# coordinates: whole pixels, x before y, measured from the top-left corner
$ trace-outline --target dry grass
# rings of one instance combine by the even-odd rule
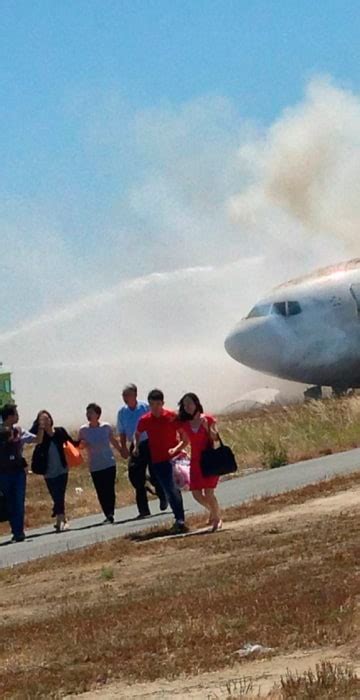
[[[224,439],[234,447],[241,468],[271,466],[271,452],[287,458],[283,461],[293,462],[356,447],[360,444],[360,396],[353,396],[339,399],[329,399],[286,407],[273,407],[244,416],[220,417],[219,421]]]
[[[240,472],[244,474],[249,469],[258,469],[276,466],[280,463],[296,461],[360,446],[360,396],[353,396],[340,399],[330,399],[288,407],[274,407],[242,416],[224,417],[219,418],[220,429],[225,441],[232,446],[237,456]],[[86,465],[75,469],[71,470],[67,495],[67,509],[70,519],[101,511]],[[48,523],[51,516],[51,505],[50,498],[42,477],[30,474],[28,479],[26,517],[26,527],[30,528]],[[118,506],[134,502],[134,492],[128,481],[126,462],[118,459],[117,496]],[[32,448],[27,448],[25,456],[30,464]],[[0,534],[8,531],[6,524],[0,524]],[[84,491],[79,495],[75,490],[78,486]]]
[[[86,567],[90,564],[105,564],[131,554],[133,550],[131,542],[151,541],[160,538],[169,533],[169,529],[165,524],[153,528],[141,529],[135,534],[100,543],[78,550],[70,551],[47,557],[45,561],[41,559],[18,565],[14,568],[0,569],[0,581],[15,582],[20,578],[40,572],[45,569],[60,568],[64,570],[79,567]],[[276,511],[280,512],[288,506],[297,505],[318,497],[324,497],[348,490],[360,484],[360,471],[352,474],[335,476],[333,478],[274,496],[263,496],[234,507],[228,508],[223,512],[223,519],[225,523],[229,521],[240,520]],[[203,515],[193,515],[186,520],[191,527],[196,527],[203,523]]]
[[[118,676],[129,681],[176,677],[183,673],[193,674],[232,665],[237,659],[236,650],[248,642],[258,642],[279,652],[358,642],[359,636],[357,607],[359,592],[360,523],[358,513],[345,512],[306,521],[295,519],[278,530],[230,529],[214,536],[190,537],[136,545],[124,539],[82,552],[62,556],[5,571],[1,574],[2,600],[7,616],[2,624],[0,655],[0,697],[5,698],[54,698],[66,693],[84,690]],[[111,576],[103,575],[104,570],[111,571]]]
[[[280,700],[327,700],[330,698],[333,700],[354,700],[360,697],[360,680],[354,672],[350,668],[328,662],[324,662],[316,666],[315,671],[311,670],[299,675],[288,672],[285,677],[281,679],[281,685]]]

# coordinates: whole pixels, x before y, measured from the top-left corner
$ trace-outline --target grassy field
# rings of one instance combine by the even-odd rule
[[[317,401],[286,407],[274,407],[242,416],[220,417],[219,422],[223,436],[236,452],[240,467],[244,470],[248,467],[269,468],[277,466],[281,463],[289,463],[353,448],[360,445],[360,396],[352,396],[344,398]]]
[[[282,464],[349,449],[360,445],[360,397],[354,396],[340,399],[331,399],[288,407],[274,407],[247,415],[228,417],[219,417],[219,424],[224,441],[232,446],[236,454],[241,475],[252,469],[273,468]],[[70,518],[78,517],[100,511],[98,503],[87,468],[85,466],[71,470],[67,495],[67,510]],[[28,480],[26,518],[26,527],[29,528],[49,522],[51,510],[50,498],[42,477],[30,474]],[[127,479],[126,464],[123,460],[118,460],[117,494],[117,506],[128,504],[134,501],[133,490]],[[8,531],[6,524],[1,524],[0,534]],[[27,448],[25,455],[30,462],[31,448]],[[76,488],[82,488],[82,493],[77,493]]]
[[[242,663],[236,652],[247,643],[256,641],[273,650],[269,656],[304,650],[346,647],[350,656],[358,659],[360,633],[359,604],[360,510],[360,478],[359,474],[327,482],[325,498],[312,500],[324,494],[323,485],[317,485],[279,497],[275,504],[268,498],[230,511],[225,516],[225,530],[214,535],[203,536],[195,533],[185,538],[166,538],[164,529],[141,535],[136,539],[121,539],[79,551],[0,571],[1,598],[0,697],[4,699],[60,698],[69,693],[82,691],[120,679],[127,682],[147,682],[229,668],[236,678],[241,677]],[[341,668],[325,666],[306,675],[287,674],[276,697],[296,700],[329,697],[343,699],[359,696],[359,682],[355,675]],[[230,684],[221,697],[236,698],[245,697],[239,684]],[[318,693],[326,682],[333,694]]]

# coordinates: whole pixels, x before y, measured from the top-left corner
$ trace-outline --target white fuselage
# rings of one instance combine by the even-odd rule
[[[289,380],[310,384],[343,388],[360,386],[360,262],[352,261],[278,287],[268,296],[259,301],[246,319],[241,320],[224,341],[227,352],[236,360],[254,369]]]

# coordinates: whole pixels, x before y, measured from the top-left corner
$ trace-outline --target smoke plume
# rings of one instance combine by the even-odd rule
[[[324,79],[311,81],[301,102],[286,109],[268,128],[245,123],[233,104],[223,98],[205,97],[176,108],[170,106],[127,116],[128,144],[122,144],[122,158],[130,158],[136,173],[125,189],[119,186],[119,196],[101,229],[91,240],[82,232],[65,231],[49,210],[40,212],[35,203],[21,203],[9,202],[3,206],[3,225],[7,275],[0,275],[1,298],[9,299],[0,336],[0,358],[14,370],[16,398],[25,421],[41,407],[48,407],[60,421],[76,425],[82,420],[84,406],[92,399],[104,404],[104,418],[113,420],[124,383],[137,381],[142,396],[155,385],[164,389],[168,403],[173,405],[185,390],[197,391],[208,409],[215,410],[238,398],[246,390],[266,384],[276,386],[280,383],[241,367],[228,358],[222,344],[227,332],[269,288],[293,276],[358,254],[357,234],[360,212],[359,182],[360,98]],[[96,127],[85,130],[87,147],[96,150],[100,127],[97,116]],[[116,128],[105,145],[116,159]],[[124,160],[112,168],[120,181]],[[9,296],[9,273],[13,294]],[[86,229],[86,212],[81,229]]]

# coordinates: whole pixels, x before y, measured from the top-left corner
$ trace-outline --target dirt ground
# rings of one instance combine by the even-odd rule
[[[169,700],[174,697],[181,699],[208,700],[227,697],[232,691],[236,697],[237,686],[244,678],[252,683],[251,697],[266,698],[273,691],[274,698],[281,677],[285,676],[288,670],[300,675],[323,661],[342,664],[350,664],[356,673],[360,675],[360,645],[354,642],[349,645],[343,645],[324,648],[298,651],[294,653],[262,657],[253,653],[253,660],[244,661],[224,670],[191,677],[183,677],[173,681],[160,680],[155,682],[134,684],[116,683],[80,695],[69,695],[66,700],[73,700],[81,696],[81,700],[118,700],[122,698],[142,698],[146,700]],[[313,499],[305,503],[263,515],[255,516],[245,520],[226,523],[226,530],[242,530],[286,527],[290,529],[300,520],[304,523],[328,514],[333,514],[345,511],[360,511],[360,488],[355,488],[327,498]],[[360,642],[360,602],[359,613],[358,641]],[[142,556],[141,561],[146,572],[146,557]],[[141,573],[136,566],[135,570],[137,576]],[[193,553],[189,550],[188,554],[191,559]],[[168,565],[172,566],[171,562],[167,560]],[[163,540],[159,537],[158,544]]]
[[[100,594],[107,601],[126,599],[131,596],[134,589],[148,591],[157,584],[160,570],[163,578],[176,576],[179,569],[179,551],[181,558],[181,569],[195,576],[211,564],[218,568],[227,564],[231,555],[225,544],[235,537],[250,536],[262,540],[285,533],[287,540],[327,519],[358,515],[360,510],[360,485],[334,495],[312,499],[300,504],[284,507],[279,510],[238,520],[225,521],[223,531],[217,535],[218,546],[214,547],[214,537],[199,529],[182,538],[175,538],[161,537],[136,543],[123,540],[105,546],[97,556],[84,552],[72,557],[52,558],[50,566],[39,562],[12,570],[5,570],[0,577],[1,591],[0,603],[1,625],[3,634],[27,623],[45,624],[53,619],[54,610],[70,609],[72,604],[90,609],[98,604]],[[230,655],[228,665],[216,671],[206,672],[203,667],[196,675],[179,675],[176,680],[157,679],[141,682],[126,680],[113,682],[108,678],[98,688],[79,695],[62,693],[58,697],[111,700],[118,698],[152,698],[156,700],[174,697],[200,700],[241,696],[236,693],[237,683],[243,684],[245,678],[252,681],[252,694],[245,697],[265,697],[288,669],[301,673],[313,667],[322,660],[351,664],[355,671],[360,672],[360,601],[352,621],[351,639],[344,643],[342,639],[331,645],[291,650],[275,647],[271,654],[238,660],[236,649]],[[24,664],[29,669],[26,648],[26,643],[22,651]],[[262,643],[263,639],[249,639],[253,643]],[[234,694],[230,695],[229,688],[233,688]]]
[[[346,664],[350,663],[356,672],[360,674],[360,655],[356,660],[354,650],[348,647],[339,647],[299,652],[266,658],[260,658],[240,664],[236,664],[229,669],[211,673],[206,673],[193,677],[181,678],[175,681],[160,681],[130,685],[125,683],[115,683],[103,688],[78,695],[70,695],[64,700],[125,700],[129,699],[158,700],[170,700],[174,697],[178,700],[186,700],[190,697],[194,700],[224,700],[232,691],[235,698],[241,696],[235,694],[241,683],[243,687],[251,680],[252,685],[251,692],[241,697],[257,698],[260,700],[269,696],[276,700],[276,694],[274,690],[288,670],[301,674],[325,660],[334,663]]]

